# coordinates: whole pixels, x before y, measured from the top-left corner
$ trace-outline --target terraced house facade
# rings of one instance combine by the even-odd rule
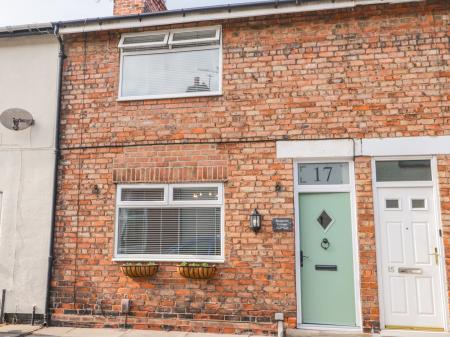
[[[115,11],[126,16],[62,23],[58,28],[64,42],[66,56],[63,75],[60,160],[51,299],[52,324],[111,327],[128,325],[134,328],[268,334],[276,331],[275,314],[282,313],[285,327],[364,331],[419,330],[446,333],[448,329],[448,293],[450,218],[450,135],[448,45],[449,5],[447,1],[360,1],[282,1],[170,11],[138,1],[117,1]],[[135,278],[140,273],[155,275]]]

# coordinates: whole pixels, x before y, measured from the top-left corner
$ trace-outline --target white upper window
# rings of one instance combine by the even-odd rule
[[[135,34],[123,34],[119,44],[121,54],[119,100],[125,100],[161,98],[221,95],[221,27],[207,27],[155,32],[146,32]]]
[[[117,192],[117,208],[115,260],[187,261],[206,262],[223,261],[223,184],[171,184],[161,185],[147,184],[139,185],[119,185]]]

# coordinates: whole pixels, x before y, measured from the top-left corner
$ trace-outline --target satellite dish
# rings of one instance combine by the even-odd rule
[[[31,113],[23,109],[17,108],[12,108],[6,110],[1,113],[0,118],[0,123],[5,127],[10,130],[18,131],[26,129],[35,123],[31,114]]]

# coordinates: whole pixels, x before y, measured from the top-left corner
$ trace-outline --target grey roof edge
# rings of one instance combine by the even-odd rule
[[[199,7],[184,9],[179,9],[133,15],[117,16],[111,16],[78,20],[64,21],[54,23],[61,32],[63,34],[116,29],[122,29],[173,24],[223,20],[247,17],[295,13],[303,11],[319,11],[327,9],[329,10],[355,7],[363,5],[404,3],[413,2],[422,2],[427,0],[272,0],[264,1],[259,0],[252,2]],[[97,28],[93,28],[94,24]]]
[[[93,24],[102,25],[103,23],[108,24],[119,22],[123,22],[141,20],[150,20],[153,18],[157,18],[195,15],[205,15],[204,21],[208,20],[208,14],[232,13],[237,11],[275,9],[287,9],[291,8],[295,11],[296,7],[304,5],[326,3],[353,2],[360,5],[363,4],[385,3],[420,2],[425,0],[276,0],[262,1],[260,0],[252,2],[188,8],[131,15],[117,16],[110,16],[72,20],[60,21],[48,23],[25,25],[0,27],[0,37],[45,34],[51,34],[60,29],[71,27],[82,27],[89,24]]]
[[[9,36],[13,37],[14,36],[40,35],[45,34],[53,33],[54,27],[53,23],[41,23],[37,24],[20,25],[12,26],[8,26],[0,27],[0,37]]]
[[[142,18],[147,18],[161,16],[166,16],[182,14],[183,15],[193,13],[201,13],[226,11],[230,11],[238,9],[255,8],[270,8],[295,4],[298,5],[304,4],[310,2],[316,2],[319,0],[271,0],[269,1],[258,1],[242,3],[229,4],[209,6],[186,8],[146,13],[120,16],[111,16],[74,20],[62,21],[55,23],[62,27],[67,26],[79,25],[91,23],[102,22],[130,20]]]
[[[55,26],[59,27],[78,26],[86,24],[107,22],[122,21],[154,17],[194,13],[200,13],[214,11],[221,11],[225,10],[230,11],[240,9],[260,7],[262,8],[266,7],[281,6],[294,3],[299,4],[318,0],[272,0],[268,1],[256,1],[252,2],[231,4],[209,6],[186,8],[139,14],[118,16],[109,16],[101,17],[59,21],[44,23],[6,26],[0,27],[0,36],[9,35],[11,36],[26,35],[44,34],[54,30]]]

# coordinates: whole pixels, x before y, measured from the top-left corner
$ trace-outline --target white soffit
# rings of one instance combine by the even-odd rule
[[[312,158],[353,157],[354,153],[354,143],[352,139],[338,139],[334,140],[316,140],[294,141],[278,141],[276,145],[277,153],[277,158]]]

